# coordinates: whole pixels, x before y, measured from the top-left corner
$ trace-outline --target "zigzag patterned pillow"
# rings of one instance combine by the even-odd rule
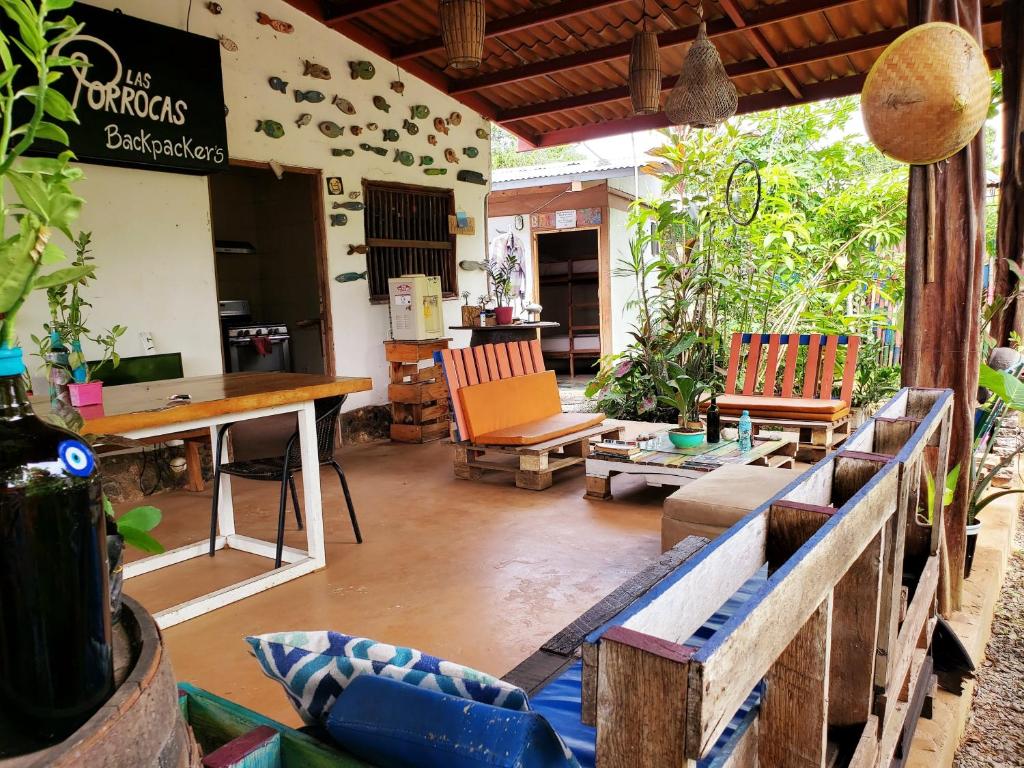
[[[482,672],[428,655],[414,649],[395,646],[329,631],[300,632],[296,631],[245,637],[266,675],[280,683],[303,720],[309,724],[322,723],[337,698],[351,681],[361,675],[379,675],[427,689],[512,710],[529,711],[528,700],[523,690]]]

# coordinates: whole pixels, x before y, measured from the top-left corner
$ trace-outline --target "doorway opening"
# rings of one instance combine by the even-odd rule
[[[286,167],[280,180],[266,165],[233,162],[230,170],[210,177],[212,222],[215,245],[216,273],[225,371],[279,371],[333,375],[334,368],[323,217],[322,181],[320,171]]]
[[[589,228],[536,234],[537,271],[539,288],[539,301],[542,306],[544,319],[559,322],[559,328],[545,329],[542,335],[542,348],[547,367],[572,378],[582,374],[590,378],[601,353],[600,297],[599,290],[599,234],[597,228]]]

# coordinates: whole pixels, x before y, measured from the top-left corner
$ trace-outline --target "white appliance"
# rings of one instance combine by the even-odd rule
[[[389,301],[392,332],[392,337],[396,340],[421,340],[443,337],[442,295],[440,277],[413,274],[389,279]]]

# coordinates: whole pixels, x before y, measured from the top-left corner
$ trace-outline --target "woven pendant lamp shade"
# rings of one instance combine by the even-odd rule
[[[705,23],[701,21],[696,38],[687,53],[678,81],[666,100],[665,111],[672,123],[678,125],[684,124],[700,128],[714,127],[736,113],[737,105],[737,94],[734,86],[729,79],[717,50],[707,37]]]
[[[988,67],[983,51],[971,34],[961,27],[943,22],[932,22],[913,27],[894,41],[879,57],[868,74],[861,96],[862,113],[867,134],[882,153],[896,160],[911,164],[928,164],[941,161],[957,153],[975,137],[985,122],[991,97],[991,87]]]
[[[448,59],[448,66],[455,69],[470,69],[479,67],[483,56],[486,16],[484,0],[440,0],[439,7],[442,37]]]
[[[637,34],[633,39],[629,62],[629,89],[634,113],[638,115],[656,114],[660,109],[661,74],[658,41],[656,33],[644,31]]]

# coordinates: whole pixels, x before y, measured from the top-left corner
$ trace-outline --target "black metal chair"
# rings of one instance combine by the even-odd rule
[[[283,456],[225,463],[221,464],[223,439],[232,422],[219,427],[215,456],[210,537],[210,556],[215,556],[219,501],[219,482],[221,473],[247,479],[263,481],[276,481],[281,482],[275,567],[281,567],[288,488],[291,495],[298,529],[304,528],[293,473],[301,471],[301,458],[299,452],[299,434],[298,429],[290,436]],[[346,478],[342,469],[334,457],[335,437],[340,411],[345,397],[334,397],[316,401],[316,434],[320,466],[331,465],[339,477],[357,543],[362,543],[362,538]]]

